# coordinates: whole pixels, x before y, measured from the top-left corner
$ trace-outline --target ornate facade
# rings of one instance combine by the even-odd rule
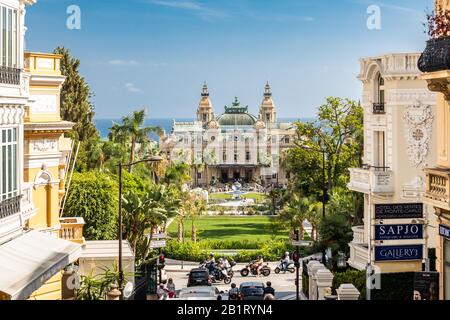
[[[422,203],[422,198],[425,191],[425,176],[422,169],[435,161],[436,144],[434,140],[436,136],[436,128],[434,124],[437,120],[435,109],[436,97],[434,93],[428,91],[426,81],[422,80],[417,64],[420,54],[392,54],[371,58],[361,59],[361,72],[358,78],[363,84],[364,130],[364,168],[350,168],[351,177],[348,189],[363,193],[365,198],[364,215],[364,225],[353,228],[354,238],[350,245],[350,254],[349,265],[362,271],[370,261],[385,272],[422,271],[422,260],[393,262],[375,262],[374,254],[369,254],[369,242],[372,249],[381,243],[375,241],[373,232],[374,228],[374,209],[376,204],[409,203]],[[434,237],[438,227],[433,223],[426,224],[424,239],[419,241],[423,245],[424,259],[427,255],[427,248],[435,248]],[[429,206],[424,206],[425,223],[432,218],[433,208]],[[405,240],[399,241],[384,241],[383,245],[403,245]],[[401,223],[411,223],[411,221],[404,221]]]
[[[239,181],[243,183],[258,183],[262,185],[276,184],[281,185],[286,184],[288,178],[280,163],[284,151],[292,146],[295,129],[292,123],[277,122],[275,103],[272,98],[271,86],[267,83],[264,90],[263,100],[257,117],[250,113],[248,106],[242,106],[237,97],[230,106],[226,106],[223,114],[216,116],[211,102],[207,84],[203,86],[200,103],[197,109],[197,119],[193,122],[174,122],[172,132],[164,136],[161,142],[161,148],[172,162],[184,162],[192,165],[192,179],[196,185],[209,186]]]

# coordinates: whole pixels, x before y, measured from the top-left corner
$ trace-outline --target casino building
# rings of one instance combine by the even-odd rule
[[[202,90],[200,103],[197,109],[196,121],[190,122],[174,122],[172,132],[162,137],[161,148],[171,162],[182,162],[190,164],[192,168],[192,179],[195,185],[202,186],[221,185],[238,181],[242,183],[257,183],[261,185],[287,185],[288,177],[281,165],[283,154],[287,149],[293,146],[293,140],[295,133],[295,126],[291,123],[277,122],[277,109],[272,98],[271,86],[267,83],[264,90],[263,99],[257,116],[250,113],[248,106],[241,105],[237,97],[231,105],[225,106],[223,114],[216,116],[210,97],[208,87],[205,82]]]

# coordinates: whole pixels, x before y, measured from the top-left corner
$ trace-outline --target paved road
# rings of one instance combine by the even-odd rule
[[[287,273],[285,274],[282,273],[277,275],[272,271],[269,277],[258,277],[254,276],[242,277],[240,274],[240,268],[234,268],[235,274],[233,278],[233,282],[239,287],[240,284],[244,282],[253,281],[266,283],[267,281],[271,281],[272,285],[275,290],[277,299],[281,299],[284,297],[291,296],[296,293],[295,278],[296,274]],[[188,274],[192,266],[185,266],[184,268],[185,272],[176,271],[168,271],[167,274],[168,277],[173,279],[177,290],[187,287]],[[225,291],[230,289],[230,285],[226,285],[222,283],[214,284],[220,291]],[[272,270],[274,266],[271,265]],[[301,283],[301,277],[300,279],[300,285]]]

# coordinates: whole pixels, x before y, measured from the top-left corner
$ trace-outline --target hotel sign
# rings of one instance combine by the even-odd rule
[[[375,225],[375,240],[397,240],[418,239],[423,239],[423,224],[395,224],[393,225]]]
[[[380,262],[398,261],[415,260],[421,260],[423,257],[423,245],[399,245],[397,246],[375,246],[375,261]]]
[[[448,227],[444,225],[439,225],[439,235],[443,237],[445,237],[449,239],[450,239],[450,227]]]
[[[404,203],[402,204],[375,204],[375,219],[406,219],[419,218],[423,218],[423,203]]]

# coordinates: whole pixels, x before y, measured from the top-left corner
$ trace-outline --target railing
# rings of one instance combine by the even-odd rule
[[[366,165],[361,168],[350,168],[350,181],[348,185],[349,189],[354,191],[366,193],[370,192],[375,193],[395,193],[394,180],[394,175],[390,168],[386,167],[375,167]]]
[[[367,243],[367,239],[365,237],[365,233],[364,226],[356,226],[352,228],[353,234],[353,243],[361,244],[365,244]]]
[[[373,113],[376,114],[385,114],[385,104],[384,102],[380,102],[378,103],[373,103]]]
[[[0,219],[6,218],[15,214],[20,213],[21,209],[21,200],[22,196],[17,196],[0,202]]]
[[[450,171],[439,170],[433,169],[426,169],[426,190],[424,196],[424,201],[430,200],[433,201],[433,204],[439,207],[446,209],[450,207]]]
[[[61,218],[60,221],[61,226],[60,233],[60,238],[77,243],[84,244],[85,240],[83,236],[83,227],[85,223],[83,218],[79,217],[75,217],[71,218]]]
[[[0,66],[0,83],[3,84],[16,85],[20,85],[20,79],[21,71],[20,69],[2,66]]]

